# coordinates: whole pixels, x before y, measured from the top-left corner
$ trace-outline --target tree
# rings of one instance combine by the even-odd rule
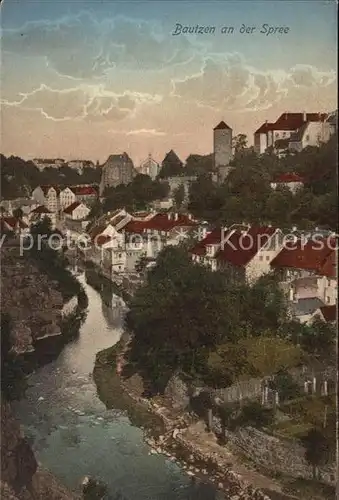
[[[22,219],[23,215],[23,210],[21,208],[17,208],[13,210],[13,216],[17,219]]]
[[[330,324],[317,317],[316,316],[306,331],[304,331],[301,340],[301,344],[305,351],[314,354],[322,355],[324,356],[333,355],[335,349],[336,331],[334,327]]]
[[[302,439],[302,442],[305,448],[305,457],[308,463],[312,466],[313,478],[317,480],[318,474],[318,469],[321,465],[325,465],[329,461],[331,445],[328,441],[328,438],[324,435],[322,431],[316,428],[312,428]]]
[[[232,142],[232,149],[234,150],[234,154],[237,155],[239,153],[243,152],[247,147],[248,139],[247,141],[247,136],[244,134],[238,134],[237,136],[233,137]]]
[[[294,380],[292,376],[288,373],[286,369],[280,369],[274,377],[273,381],[270,382],[270,388],[279,392],[279,400],[282,402],[293,399],[301,395],[301,391],[299,386]]]
[[[244,426],[252,426],[258,428],[265,427],[271,424],[274,420],[274,414],[272,409],[263,407],[258,401],[248,402],[244,407],[243,405],[240,416],[237,419],[237,425]]]
[[[173,194],[173,196],[175,203],[176,207],[179,208],[181,207],[185,199],[185,189],[183,184],[180,184],[176,189]]]

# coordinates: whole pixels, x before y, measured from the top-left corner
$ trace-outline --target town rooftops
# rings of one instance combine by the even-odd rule
[[[194,221],[187,215],[183,214],[161,213],[157,213],[159,214],[154,214],[154,216],[147,220],[131,221],[125,226],[124,230],[129,233],[133,232],[137,233],[141,233],[147,230],[170,231],[177,227],[181,226],[185,227],[190,226],[194,227],[198,223]]]
[[[206,255],[206,250],[209,245],[221,245],[215,257],[215,258],[223,262],[227,262],[233,265],[242,267],[247,265],[272,236],[276,233],[277,229],[272,227],[266,226],[258,227],[254,226],[242,231],[238,228],[230,229],[215,228],[201,241],[194,246],[189,252],[195,255]]]
[[[48,208],[43,205],[41,205],[33,209],[31,213],[34,214],[50,214],[52,213]]]
[[[223,121],[222,121],[213,129],[215,130],[219,130],[224,129],[233,130]]]
[[[288,243],[286,242],[284,247],[276,257],[272,260],[271,265],[272,267],[277,269],[282,268],[290,268],[314,271],[321,275],[335,274],[335,251],[333,250],[335,247],[335,239],[321,238],[315,241],[312,238],[305,243],[304,239]]]
[[[74,210],[80,206],[81,204],[81,202],[76,201],[74,202],[66,208],[64,209],[64,213],[68,214],[72,214]]]
[[[285,174],[281,174],[278,176],[276,178],[273,182],[278,183],[288,183],[297,182],[304,183],[304,179],[300,176],[298,174],[292,173],[283,173]]]
[[[274,123],[265,122],[265,123],[258,128],[255,132],[255,134],[259,134],[266,133],[274,129]]]

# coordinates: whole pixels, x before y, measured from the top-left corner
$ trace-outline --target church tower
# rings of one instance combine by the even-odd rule
[[[222,182],[228,175],[231,168],[229,164],[232,158],[232,129],[222,120],[214,129],[214,166],[215,170],[218,174],[219,181]]]

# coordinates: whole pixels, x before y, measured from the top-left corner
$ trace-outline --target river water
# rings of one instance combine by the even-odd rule
[[[79,338],[66,346],[57,359],[44,366],[31,375],[25,399],[15,404],[14,410],[32,444],[38,460],[70,488],[79,491],[79,485],[83,477],[88,475],[104,482],[108,487],[108,498],[126,500],[212,500],[220,498],[212,486],[200,483],[193,484],[190,479],[177,465],[161,455],[151,455],[149,448],[143,441],[143,431],[132,424],[125,411],[112,409],[108,411],[97,395],[97,391],[92,376],[96,353],[115,344],[122,334],[123,306],[108,307],[103,302],[99,293],[86,283],[84,275],[79,277],[88,296],[89,303],[87,319],[81,328]]]

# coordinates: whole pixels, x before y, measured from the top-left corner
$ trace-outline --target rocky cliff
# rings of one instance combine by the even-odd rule
[[[0,484],[1,488],[1,498],[5,500],[74,500],[79,498],[72,494],[65,488],[47,471],[40,468],[34,456],[32,449],[20,430],[20,426],[14,417],[9,403],[2,400],[1,403],[1,480]]]
[[[13,350],[18,354],[23,354],[34,350],[34,343],[42,337],[61,335],[60,327],[63,298],[58,289],[58,283],[50,280],[47,276],[41,273],[25,253],[20,257],[19,240],[7,240],[1,248],[1,307],[2,313],[7,313],[11,316],[12,324],[12,338]]]

